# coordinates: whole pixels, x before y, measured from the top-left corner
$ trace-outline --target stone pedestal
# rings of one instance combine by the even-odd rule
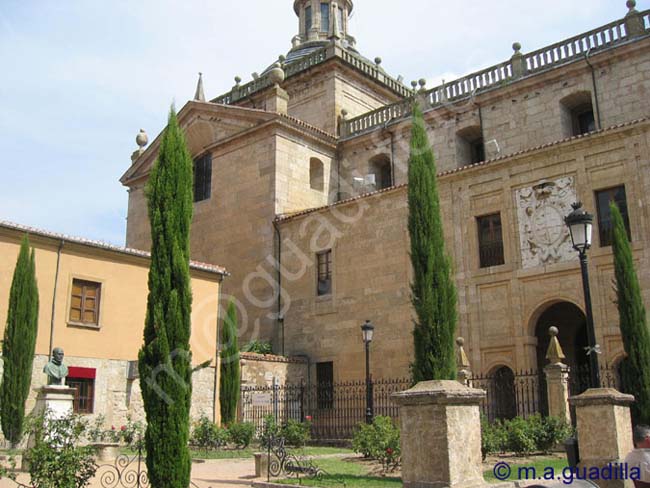
[[[401,440],[402,450],[402,478],[404,488],[467,488],[485,485],[482,473],[482,464],[479,404],[486,395],[484,391],[467,387],[456,381],[431,381],[419,383],[409,390],[391,396],[400,407]]]
[[[266,478],[268,474],[268,468],[269,464],[268,453],[263,453],[257,452],[259,453],[254,453],[255,463],[255,477],[260,478]]]
[[[576,406],[576,414],[580,459],[579,468],[605,467],[611,463],[622,463],[629,452],[633,449],[631,416],[629,405],[635,400],[632,395],[623,394],[614,389],[606,388],[588,390],[579,396],[570,398],[570,404]],[[602,488],[632,488],[633,482],[629,481],[613,479],[595,481]]]
[[[48,418],[59,419],[65,417],[73,412],[73,406],[74,396],[76,389],[64,386],[49,385],[37,389],[37,396],[35,410],[37,414],[48,412]]]
[[[570,368],[566,365],[562,363],[548,364],[544,369],[546,377],[549,412],[549,415],[555,417],[565,420],[567,424],[571,424],[571,418],[569,404],[569,388],[568,381]]]

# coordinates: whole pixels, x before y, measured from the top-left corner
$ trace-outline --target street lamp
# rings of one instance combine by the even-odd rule
[[[374,416],[372,383],[370,373],[370,343],[372,342],[375,328],[368,319],[361,327],[363,340],[365,345],[366,363],[366,423],[371,424]]]
[[[593,318],[587,260],[587,251],[591,246],[592,242],[593,216],[584,210],[581,203],[577,202],[572,205],[573,211],[565,218],[565,222],[569,229],[573,247],[579,254],[581,268],[586,311],[588,347],[587,351],[590,367],[590,388],[600,388],[601,384],[600,379],[600,373],[598,359],[600,348],[596,343],[596,339]]]

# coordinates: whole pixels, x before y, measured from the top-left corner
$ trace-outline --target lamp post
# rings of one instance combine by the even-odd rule
[[[592,240],[593,220],[593,216],[584,210],[581,203],[577,202],[572,205],[573,211],[565,218],[565,222],[569,229],[573,247],[579,254],[582,276],[586,313],[588,346],[587,351],[590,367],[590,388],[600,388],[601,384],[600,379],[600,373],[598,359],[600,348],[596,343],[596,339],[593,318],[587,260],[587,251],[591,246]]]
[[[365,346],[366,368],[366,423],[371,424],[374,416],[373,397],[372,385],[370,371],[370,345],[373,339],[374,327],[368,319],[361,327],[363,340]]]

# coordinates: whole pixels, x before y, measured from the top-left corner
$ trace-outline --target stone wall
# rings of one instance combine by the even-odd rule
[[[290,384],[300,384],[304,379],[305,383],[308,379],[308,363],[306,358],[289,358],[278,356],[249,353],[241,353],[241,385],[244,387],[265,387],[272,386],[274,378],[279,385]]]
[[[439,181],[447,248],[453,260],[459,294],[460,323],[457,334],[464,336],[474,371],[487,372],[502,364],[515,369],[536,368],[536,320],[550,305],[564,300],[583,308],[581,277],[576,255],[566,247],[566,230],[559,220],[563,201],[551,197],[547,214],[532,229],[535,234],[548,231],[553,240],[552,246],[519,237],[530,231],[517,209],[521,203],[517,195],[554,181],[559,191],[568,191],[566,199],[580,198],[591,212],[595,212],[595,190],[625,184],[633,242],[644,299],[650,304],[650,243],[647,236],[650,223],[646,200],[650,190],[649,162],[647,157],[650,123],[641,122],[511,157],[490,164],[442,176]],[[406,376],[412,356],[412,316],[409,295],[411,266],[408,254],[406,187],[400,187],[281,222],[283,245],[283,265],[297,277],[283,282],[290,308],[285,318],[287,353],[307,355],[314,362],[335,361],[335,380],[363,378],[362,344],[359,326],[368,318],[377,326],[372,347],[372,369],[376,377]],[[594,230],[595,245],[590,252],[592,294],[598,341],[604,348],[603,361],[613,362],[622,353],[617,314],[611,283],[613,276],[611,249],[597,244],[598,225]],[[476,217],[499,211],[502,217],[505,265],[487,268],[479,267]],[[333,250],[333,296],[316,297],[315,252],[329,248]],[[526,245],[540,247],[534,262]],[[557,241],[563,245],[550,252]],[[311,257],[306,265],[303,256]]]

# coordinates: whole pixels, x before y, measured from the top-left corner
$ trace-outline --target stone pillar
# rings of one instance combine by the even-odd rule
[[[288,115],[288,110],[289,94],[279,86],[285,79],[285,73],[280,63],[278,61],[270,71],[269,74],[270,81],[274,84],[270,89],[266,99],[265,106],[266,111]]]
[[[457,352],[457,380],[463,385],[471,387],[472,374],[470,365],[469,360],[464,349],[464,345],[465,341],[463,337],[459,337],[456,341],[458,347]]]
[[[555,327],[550,327],[549,332],[551,338],[546,358],[550,362],[544,369],[547,385],[547,392],[549,411],[549,415],[555,417],[563,419],[570,425],[571,422],[569,403],[569,392],[568,381],[570,368],[561,361],[566,358],[557,337],[559,330]]]
[[[37,396],[35,410],[36,414],[41,414],[45,412],[49,413],[48,418],[59,419],[65,417],[73,412],[73,408],[74,394],[77,389],[64,386],[49,385],[37,389]]]
[[[456,381],[443,380],[437,381],[421,382],[409,390],[395,394],[391,397],[400,407],[401,440],[402,452],[402,479],[404,488],[467,488],[485,485],[482,473],[482,463],[479,404],[485,397],[485,392],[462,385]]]
[[[522,46],[519,42],[515,42],[512,46],[514,53],[511,59],[512,71],[512,75],[515,79],[523,77],[528,72],[526,64],[525,59],[521,51]]]
[[[625,17],[625,27],[629,38],[635,38],[644,35],[646,31],[642,16],[640,14],[636,9],[636,0],[628,0],[626,4],[629,10]]]
[[[611,463],[622,463],[626,455],[633,449],[631,416],[629,405],[635,400],[632,395],[623,394],[614,389],[609,388],[591,389],[578,396],[570,398],[570,404],[576,407],[577,428],[580,459],[579,469],[596,467],[601,468],[607,466]],[[632,488],[632,481],[625,481],[620,479],[602,480],[596,482],[602,488]]]

